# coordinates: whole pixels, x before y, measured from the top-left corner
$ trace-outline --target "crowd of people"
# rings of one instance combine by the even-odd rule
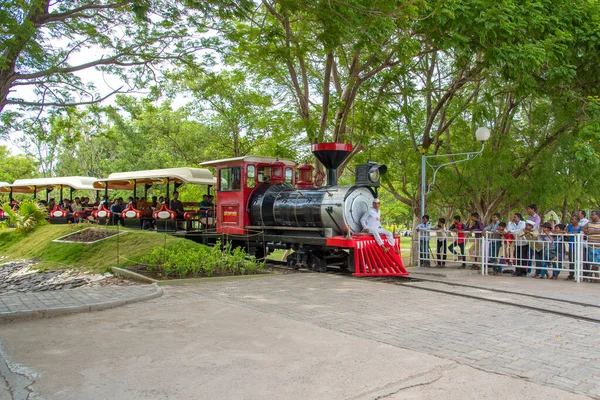
[[[574,280],[574,267],[577,255],[575,246],[577,240],[581,240],[583,251],[580,257],[586,271],[584,275],[592,281],[600,283],[600,276],[598,272],[600,264],[600,211],[593,211],[588,219],[584,210],[580,210],[572,216],[568,224],[556,223],[552,220],[542,223],[535,204],[526,207],[527,217],[515,212],[508,223],[501,220],[501,215],[497,213],[493,215],[488,225],[484,225],[478,213],[471,213],[469,223],[462,222],[459,215],[454,216],[452,223],[448,228],[445,218],[439,218],[435,225],[431,224],[429,216],[424,214],[421,224],[416,227],[419,235],[419,266],[430,267],[433,258],[438,267],[446,267],[448,251],[461,263],[460,268],[467,268],[466,244],[471,243],[467,253],[472,262],[471,269],[481,269],[482,246],[487,246],[485,254],[487,263],[492,269],[491,275],[501,275],[508,266],[513,276],[529,276],[539,279],[547,278],[557,280],[562,269],[570,270],[565,280]],[[431,257],[433,252],[430,246],[431,237],[435,237],[435,258]]]

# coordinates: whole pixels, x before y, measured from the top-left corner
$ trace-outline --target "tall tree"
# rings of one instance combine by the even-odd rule
[[[191,62],[197,51],[205,47],[206,38],[200,37],[204,25],[197,14],[175,2],[160,0],[102,0],[93,2],[82,0],[35,0],[27,1],[9,0],[3,2],[0,12],[0,116],[5,128],[13,123],[21,111],[48,106],[64,106],[96,103],[117,92],[143,87],[156,80],[156,68],[168,61]],[[94,82],[86,82],[83,76],[93,70],[118,76],[125,86],[103,93],[98,93]],[[194,23],[196,30],[189,30],[187,23]]]
[[[263,0],[258,6],[247,11],[243,19],[221,19],[217,28],[226,38],[223,49],[228,62],[239,65],[259,77],[276,93],[284,93],[293,104],[303,124],[303,129],[309,142],[316,143],[327,141],[355,143],[355,153],[362,149],[353,121],[359,113],[376,110],[356,108],[356,102],[361,96],[367,83],[383,71],[402,65],[420,50],[411,36],[410,27],[418,15],[419,4],[411,1],[386,1],[374,3],[369,1],[331,2]]]

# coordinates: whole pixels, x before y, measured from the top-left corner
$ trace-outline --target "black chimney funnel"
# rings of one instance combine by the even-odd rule
[[[337,169],[352,151],[352,144],[336,143],[321,143],[312,145],[312,151],[315,156],[325,167],[327,170],[327,186],[333,186],[337,185]]]

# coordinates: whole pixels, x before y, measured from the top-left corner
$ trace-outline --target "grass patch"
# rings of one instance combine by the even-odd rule
[[[27,234],[17,234],[14,229],[0,230],[0,255],[5,257],[9,260],[22,259],[35,259],[40,263],[35,267],[42,270],[72,268],[86,270],[97,273],[105,272],[108,267],[118,265],[122,267],[130,266],[135,264],[157,247],[174,244],[180,241],[187,240],[174,237],[170,235],[153,232],[137,231],[124,229],[127,233],[109,238],[94,244],[64,243],[51,242],[53,240],[88,227],[85,223],[75,225],[46,225],[38,227],[34,232]],[[117,229],[114,227],[102,227],[101,229]],[[202,246],[189,241],[191,246]]]

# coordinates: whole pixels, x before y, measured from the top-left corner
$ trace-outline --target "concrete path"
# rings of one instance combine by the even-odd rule
[[[2,343],[0,370],[0,397],[20,394],[17,398],[78,399],[116,398],[121,399],[381,399],[583,399],[600,397],[600,329],[594,324],[540,313],[371,281],[333,275],[294,274],[253,279],[210,281],[194,285],[164,287],[164,297],[106,311],[0,325]]]
[[[62,290],[43,292],[32,292],[12,293],[0,295],[0,323],[5,322],[25,319],[44,318],[73,313],[102,310],[140,301],[152,299],[162,295],[162,289],[156,284],[141,284],[129,286],[108,286]]]

